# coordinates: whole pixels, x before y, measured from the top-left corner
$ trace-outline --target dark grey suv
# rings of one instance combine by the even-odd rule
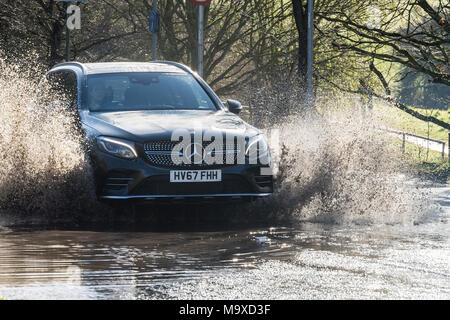
[[[102,199],[139,199],[144,200],[175,199],[253,199],[270,195],[274,191],[270,169],[270,152],[265,137],[261,131],[249,125],[236,115],[243,109],[238,101],[230,100],[223,103],[202,78],[185,66],[174,62],[159,61],[144,63],[114,62],[110,63],[79,63],[73,62],[58,64],[47,73],[49,81],[65,90],[71,105],[76,109],[80,125],[90,146],[90,153],[94,170],[98,196]]]

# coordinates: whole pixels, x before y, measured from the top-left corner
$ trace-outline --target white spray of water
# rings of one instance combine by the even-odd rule
[[[94,199],[90,167],[73,118],[65,108],[52,106],[53,102],[61,98],[52,94],[49,85],[39,76],[44,74],[38,67],[32,68],[25,68],[0,60],[0,210],[11,212],[32,213],[56,216],[86,210],[91,206]]]
[[[278,127],[283,147],[276,193],[272,198],[255,207],[270,212],[275,216],[288,216],[303,220],[338,223],[367,221],[388,223],[409,222],[416,220],[428,205],[421,194],[415,191],[398,172],[401,162],[388,137],[375,128],[376,117],[365,117],[342,111],[318,117],[283,116],[280,127],[271,119],[271,128]],[[58,97],[49,93],[49,86],[35,76],[44,74],[37,68],[24,68],[0,61],[0,211],[7,212],[33,213],[39,215],[67,215],[71,216],[96,210],[98,204],[95,197],[91,168],[73,118],[67,111],[61,108],[49,108]],[[268,108],[276,110],[277,101],[263,101],[262,113]],[[284,105],[291,100],[292,109],[298,97],[282,95]],[[263,118],[254,113],[257,119]]]
[[[379,128],[385,125],[375,111],[360,113],[361,108],[357,101],[355,106],[327,112],[325,116],[314,115],[304,116],[282,116],[280,121],[275,121],[271,117],[271,127],[278,127],[280,134],[281,157],[279,165],[280,171],[277,180],[277,187],[274,197],[262,206],[255,206],[260,210],[270,209],[280,216],[310,221],[330,223],[412,223],[422,220],[424,215],[433,215],[437,209],[427,198],[425,193],[414,186],[398,147],[393,144],[392,137]],[[269,99],[265,99],[266,107],[271,104]],[[356,102],[347,99],[347,104]],[[272,123],[282,123],[277,126]]]

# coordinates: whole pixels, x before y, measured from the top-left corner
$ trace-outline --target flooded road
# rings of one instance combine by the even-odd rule
[[[9,299],[423,299],[450,299],[450,229],[447,221],[450,216],[450,187],[430,188],[431,196],[441,207],[421,223],[401,225],[335,225],[315,223],[302,223],[298,225],[247,228],[225,227],[198,231],[196,226],[188,226],[182,231],[160,231],[141,225],[139,229],[101,230],[97,228],[44,230],[35,228],[22,230],[5,228],[0,229],[0,298]]]
[[[0,151],[2,158],[0,166],[0,299],[269,299],[450,298],[450,274],[449,187],[423,186],[412,180],[414,175],[398,147],[392,144],[392,137],[376,129],[387,126],[375,109],[369,114],[361,114],[361,104],[352,97],[322,96],[317,99],[323,106],[323,114],[297,113],[299,97],[289,89],[281,94],[257,92],[247,99],[252,107],[252,124],[272,132],[270,144],[277,169],[276,189],[271,198],[250,208],[216,205],[209,217],[196,207],[185,208],[181,215],[177,209],[147,212],[157,214],[154,220],[134,216],[120,217],[96,200],[95,170],[79,128],[79,120],[64,108],[54,107],[54,102],[62,100],[39,78],[46,72],[37,68],[34,58],[30,66],[26,61],[16,65],[0,59],[0,102]]]

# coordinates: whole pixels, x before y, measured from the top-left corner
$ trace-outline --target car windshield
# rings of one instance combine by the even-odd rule
[[[216,110],[214,103],[195,78],[188,74],[168,73],[141,72],[139,73],[127,73],[101,74],[89,75],[87,81],[87,96],[86,103],[89,110],[95,112],[131,111],[136,110]]]

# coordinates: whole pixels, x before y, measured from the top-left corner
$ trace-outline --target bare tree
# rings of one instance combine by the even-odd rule
[[[329,78],[321,77],[323,81],[344,91],[374,96],[391,102],[402,110],[422,120],[429,121],[448,129],[450,125],[433,117],[426,117],[403,104],[393,95],[392,82],[400,80],[397,74],[392,75],[387,69],[376,67],[392,64],[405,68],[411,72],[424,74],[429,77],[429,82],[449,85],[449,67],[448,52],[450,48],[450,40],[448,36],[449,26],[448,22],[449,6],[442,1],[434,1],[432,7],[427,0],[401,0],[394,3],[386,1],[360,0],[357,4],[350,0],[344,0],[334,5],[332,10],[325,13],[319,10],[316,14],[322,21],[322,25],[316,24],[316,28],[328,40],[332,47],[331,51],[340,52],[361,59],[364,63],[365,72],[357,77],[360,81],[370,78],[371,84],[369,90],[363,90],[344,84],[339,84]],[[372,72],[372,77],[367,76],[367,71]],[[322,29],[323,25],[334,27]],[[375,18],[375,22],[369,20]],[[334,1],[327,1],[329,4]]]

